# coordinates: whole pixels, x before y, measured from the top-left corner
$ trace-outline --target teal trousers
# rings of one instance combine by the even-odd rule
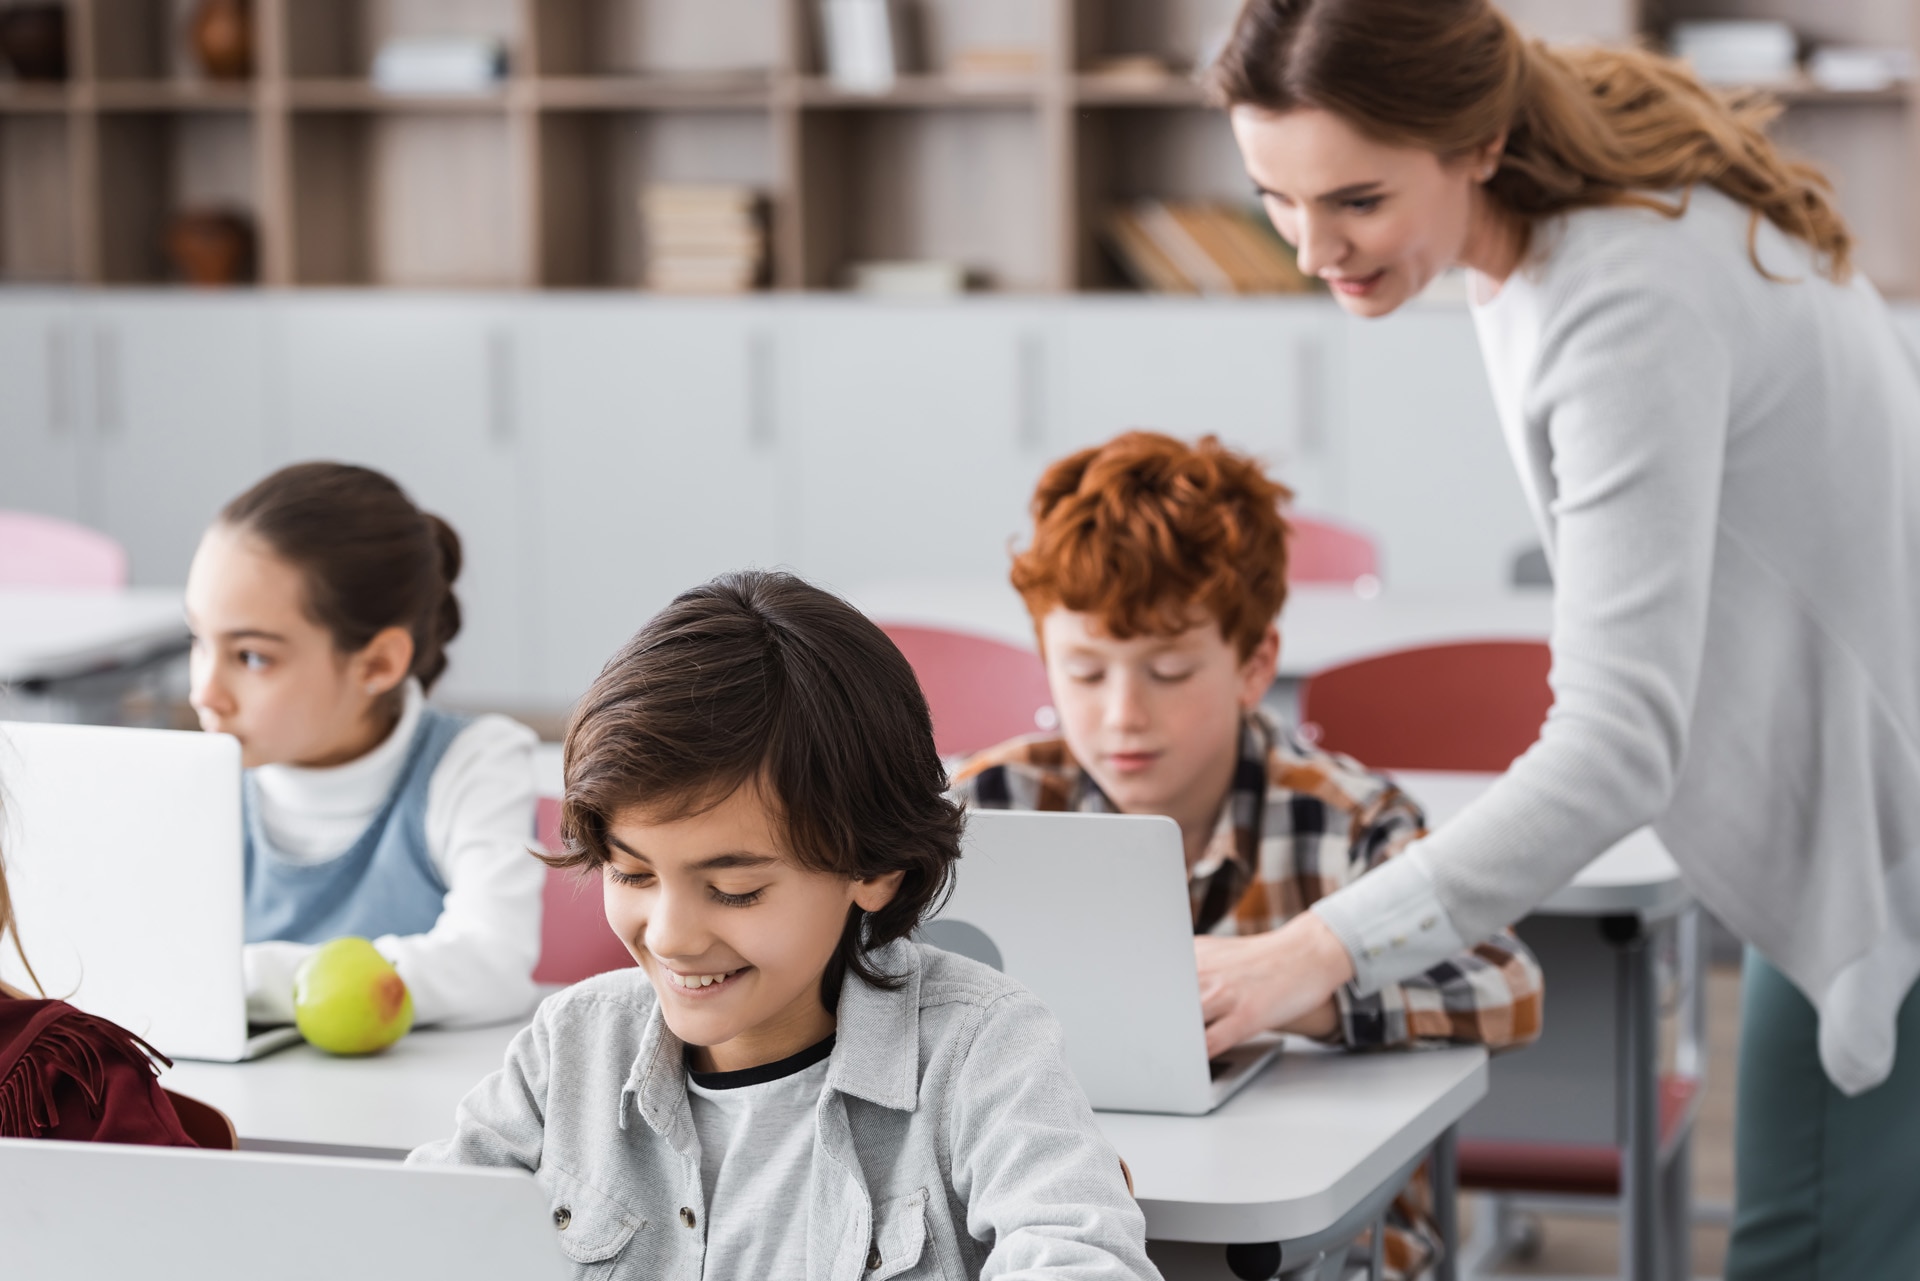
[[[1920,1278],[1920,986],[1908,996],[1898,1016],[1898,1050],[1891,1076],[1878,1087],[1850,1099],[1828,1081],[1818,1059],[1816,1014],[1810,1002],[1773,966],[1749,949],[1745,965],[1737,1108],[1735,1218],[1725,1267],[1725,1281],[1914,1281]]]

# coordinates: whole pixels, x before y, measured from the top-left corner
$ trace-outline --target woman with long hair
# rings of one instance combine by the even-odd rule
[[[1403,978],[1523,915],[1633,828],[1653,824],[1701,900],[1750,944],[1741,1050],[1736,1213],[1727,1277],[1918,1276],[1920,1272],[1920,781],[1920,378],[1875,290],[1853,270],[1853,241],[1822,176],[1782,155],[1764,133],[1768,105],[1708,90],[1681,65],[1639,50],[1552,48],[1524,39],[1487,0],[1249,0],[1210,78],[1270,218],[1346,310],[1387,315],[1446,269],[1464,267],[1498,415],[1556,573],[1552,711],[1537,742],[1472,808],[1393,862],[1265,937],[1218,941],[1202,967],[1244,997],[1216,1014],[1210,1047],[1286,1022],[1350,981],[1363,993]]]

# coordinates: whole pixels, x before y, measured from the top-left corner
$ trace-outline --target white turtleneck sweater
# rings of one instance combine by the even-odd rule
[[[1539,740],[1475,805],[1391,863],[1314,907],[1349,949],[1363,989],[1408,976],[1531,909],[1619,838],[1651,822],[1699,898],[1786,974],[1819,1010],[1821,1059],[1831,1081],[1852,1094],[1884,1080],[1893,1063],[1895,1016],[1920,967],[1920,377],[1876,291],[1860,276],[1843,286],[1819,276],[1806,245],[1761,222],[1757,245],[1771,281],[1748,259],[1749,210],[1705,187],[1678,220],[1635,208],[1586,209],[1545,225],[1531,261],[1474,310],[1501,424],[1554,566],[1553,708]],[[1439,914],[1453,929],[1416,929]]]
[[[406,981],[414,1001],[416,1025],[480,1024],[518,1017],[532,1007],[536,994],[531,974],[539,955],[544,866],[529,853],[535,816],[534,753],[537,738],[530,729],[500,715],[479,716],[454,738],[430,779],[425,824],[428,856],[448,890],[440,917],[426,934],[372,940]],[[316,865],[341,855],[358,839],[397,785],[425,701],[418,683],[408,681],[402,715],[391,734],[371,752],[342,766],[317,769],[271,764],[253,770],[261,821],[273,845],[290,860]],[[251,1022],[291,1023],[293,974],[313,946],[289,941],[248,944],[244,953]]]

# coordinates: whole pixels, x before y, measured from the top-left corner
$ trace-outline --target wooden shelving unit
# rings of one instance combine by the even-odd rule
[[[68,0],[73,80],[53,87],[0,81],[0,281],[150,284],[169,278],[160,238],[176,211],[205,204],[244,208],[259,228],[260,283],[277,286],[637,288],[642,262],[637,193],[652,181],[750,183],[771,198],[776,288],[837,289],[853,261],[936,257],[964,262],[984,289],[1050,293],[1123,287],[1096,234],[1107,208],[1128,197],[1246,200],[1248,188],[1229,135],[1189,75],[1225,33],[1239,0],[918,0],[923,64],[884,95],[849,94],[823,76],[815,0],[254,0],[255,77],[242,83],[205,81],[187,53],[185,31],[194,0]],[[1831,169],[1862,239],[1862,264],[1890,293],[1920,292],[1920,228],[1909,187],[1920,153],[1920,107],[1905,89],[1845,96],[1808,87],[1786,92],[1782,137]],[[1783,16],[1815,39],[1898,44],[1920,33],[1916,0],[1509,0],[1520,22],[1553,38],[1656,39],[1670,21],[1697,16]],[[390,35],[487,34],[507,43],[511,74],[496,91],[465,97],[388,95],[368,81],[373,52]],[[969,50],[1031,50],[1031,73],[968,74]],[[1107,73],[1115,58],[1157,57],[1169,74]]]

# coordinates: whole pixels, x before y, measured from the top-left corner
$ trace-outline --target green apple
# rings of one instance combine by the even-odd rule
[[[363,937],[336,938],[318,947],[298,968],[294,977],[294,1007],[297,1026],[306,1040],[321,1049],[337,1055],[360,1055],[378,1052],[402,1038],[410,1030],[414,1015],[410,990],[392,965]]]

